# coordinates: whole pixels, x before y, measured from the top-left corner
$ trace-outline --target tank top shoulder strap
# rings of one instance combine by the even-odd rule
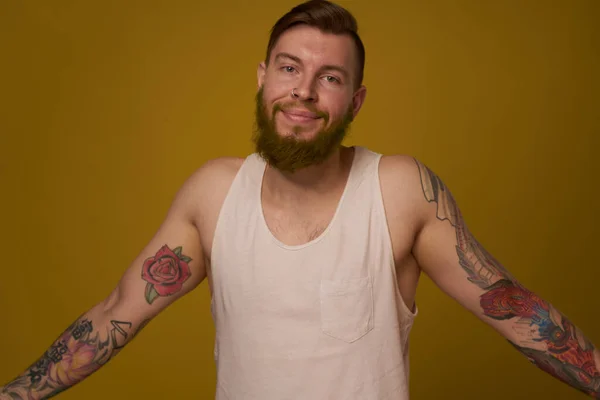
[[[266,162],[256,153],[250,153],[244,160],[232,184],[230,191],[237,191],[247,187],[248,185],[253,186],[261,184]]]
[[[364,147],[359,146],[355,146],[355,159],[353,165],[353,169],[354,171],[349,178],[351,182],[348,182],[352,188],[365,183],[365,181],[371,181],[374,177],[378,182],[378,172],[379,164],[382,154],[373,151]]]

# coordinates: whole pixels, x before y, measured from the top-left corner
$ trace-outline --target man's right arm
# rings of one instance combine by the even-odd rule
[[[0,399],[47,399],[82,381],[104,365],[120,351],[153,318],[176,300],[200,284],[206,276],[203,253],[197,223],[198,201],[203,197],[210,167],[205,166],[194,173],[177,193],[166,218],[153,238],[127,269],[116,287],[109,296],[83,314],[56,339],[43,355],[20,375],[0,389]]]

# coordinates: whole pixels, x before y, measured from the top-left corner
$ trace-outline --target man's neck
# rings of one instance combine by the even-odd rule
[[[297,203],[316,198],[326,198],[330,196],[336,196],[345,186],[354,155],[354,149],[340,146],[330,157],[321,164],[307,167],[292,173],[280,171],[268,165],[263,180],[263,193],[275,199],[289,203]]]

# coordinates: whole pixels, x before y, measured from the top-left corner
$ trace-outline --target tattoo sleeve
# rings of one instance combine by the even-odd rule
[[[437,210],[436,217],[451,224],[456,233],[456,250],[458,262],[467,275],[468,281],[481,289],[479,303],[484,315],[496,321],[504,321],[510,324],[514,334],[510,336],[509,342],[539,368],[577,389],[595,398],[600,398],[600,373],[597,363],[599,353],[588,339],[562,314],[551,305],[524,287],[496,260],[477,242],[467,229],[454,198],[440,179],[428,168],[419,161],[415,160],[419,170],[422,188],[426,201],[436,204]]]
[[[48,399],[67,389],[86,378],[107,363],[122,348],[131,340],[134,335],[133,323],[127,321],[113,320],[99,324],[89,314],[79,318],[59,337],[41,357],[22,374],[2,389],[0,394],[14,400],[29,400]],[[144,327],[140,326],[137,331]]]
[[[103,366],[137,335],[150,320],[145,320],[134,327],[132,322],[120,320],[109,320],[93,309],[82,317],[78,318],[50,347],[37,362],[32,365],[22,374],[4,387],[0,387],[0,399],[8,398],[12,400],[24,399],[29,400],[48,399],[76,384]],[[174,295],[181,291],[185,282],[191,277],[189,263],[193,260],[182,253],[182,246],[172,249],[164,244],[154,255],[145,259],[141,271],[141,277],[146,283],[144,294],[147,303],[152,304],[157,298]]]

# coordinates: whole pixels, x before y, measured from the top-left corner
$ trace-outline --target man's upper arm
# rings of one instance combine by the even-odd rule
[[[512,337],[514,333],[510,327],[501,322],[510,319],[510,315],[496,315],[500,311],[495,304],[486,303],[486,293],[490,293],[491,287],[506,288],[515,285],[516,281],[504,267],[491,255],[483,247],[468,230],[455,200],[450,191],[438,176],[422,163],[414,158],[413,185],[421,198],[416,207],[422,218],[422,223],[415,239],[413,253],[423,271],[446,293],[485,322],[491,325],[507,337]],[[499,299],[490,296],[488,301],[493,302]]]
[[[206,276],[204,257],[199,230],[197,226],[199,208],[202,201],[202,194],[209,179],[211,166],[204,166],[188,178],[177,193],[163,222],[153,237],[126,270],[115,289],[105,301],[105,310],[120,316],[126,315],[133,324],[143,324],[154,317],[176,300],[192,290],[202,282]]]

